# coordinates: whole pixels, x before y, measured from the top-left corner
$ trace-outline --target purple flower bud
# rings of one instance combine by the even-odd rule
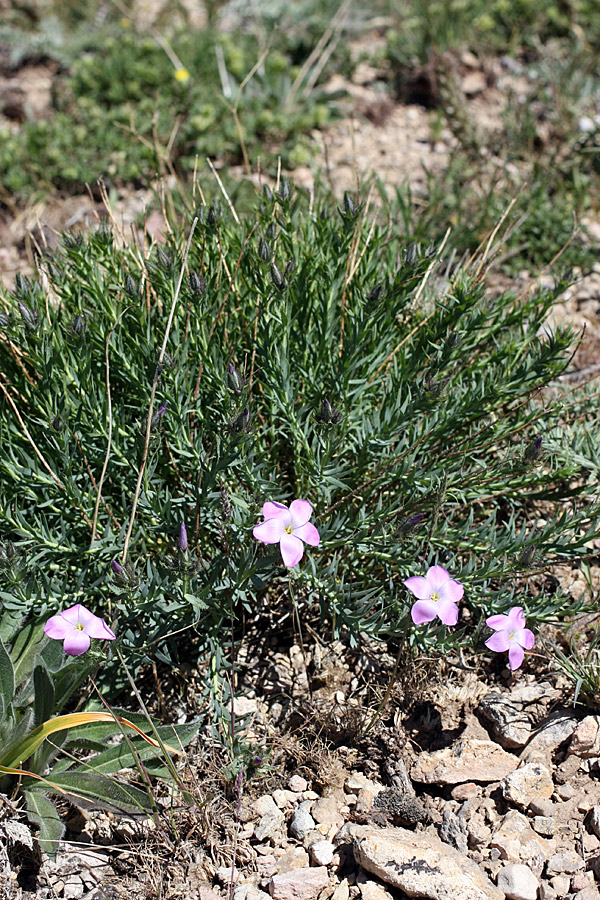
[[[184,522],[182,522],[180,527],[179,542],[179,547],[181,552],[184,553],[188,550],[188,540],[186,527]]]
[[[533,442],[529,444],[525,450],[524,460],[528,462],[532,462],[540,459],[543,454],[542,445],[542,436],[538,436]]]
[[[158,410],[156,415],[160,417],[164,416],[166,412],[168,404],[168,401],[165,401]]]
[[[249,430],[250,415],[248,406],[233,419],[229,423],[230,427],[234,433],[241,434]]]
[[[400,534],[408,534],[415,530],[424,518],[424,513],[418,513],[403,521],[399,527],[398,532]]]
[[[241,393],[243,385],[243,380],[242,378],[233,365],[230,362],[228,365],[228,373],[227,378],[229,386],[233,392],[239,395]]]
[[[112,566],[113,572],[117,575],[123,575],[124,573],[123,567],[122,567],[116,559],[115,558],[112,562]]]

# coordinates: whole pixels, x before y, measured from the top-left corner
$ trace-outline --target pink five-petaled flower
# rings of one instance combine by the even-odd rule
[[[425,576],[411,576],[403,582],[412,594],[418,598],[411,608],[411,616],[414,623],[418,625],[430,622],[437,616],[446,625],[451,626],[457,623],[459,611],[457,603],[462,599],[464,591],[463,585],[459,581],[451,579],[447,570],[441,566],[431,566]]]
[[[289,568],[296,566],[303,556],[304,550],[303,542],[313,546],[318,546],[320,539],[317,529],[309,520],[312,514],[311,504],[305,500],[297,499],[292,502],[289,508],[283,504],[269,501],[264,504],[262,510],[265,521],[254,527],[253,534],[256,539],[267,544],[279,543],[284,565]]]
[[[503,652],[508,651],[510,669],[514,670],[520,667],[524,657],[524,649],[531,650],[535,642],[535,637],[532,631],[526,627],[526,618],[522,607],[513,607],[507,615],[497,614],[486,619],[486,624],[496,632],[484,644],[493,652]]]
[[[67,655],[76,656],[82,655],[90,648],[90,638],[113,640],[117,637],[106,624],[102,618],[98,617],[81,604],[77,604],[48,619],[44,627],[44,633],[50,638],[64,641],[63,648]]]

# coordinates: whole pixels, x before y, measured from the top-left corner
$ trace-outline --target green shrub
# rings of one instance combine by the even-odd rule
[[[182,176],[191,173],[198,161],[202,169],[206,156],[228,163],[243,163],[245,151],[253,159],[280,155],[285,162],[297,156],[298,135],[324,125],[338,112],[337,101],[342,94],[328,93],[318,86],[297,92],[292,103],[287,100],[299,67],[293,66],[284,39],[280,37],[242,89],[241,84],[261,58],[261,45],[255,34],[220,35],[204,30],[177,35],[172,44],[190,77],[179,81],[172,61],[155,41],[126,31],[82,52],[54,91],[52,112],[47,119],[27,121],[17,131],[0,131],[0,182],[4,190],[24,200],[35,190],[80,190],[85,183],[93,185],[100,177],[121,183],[145,183],[159,173],[175,170]],[[226,100],[217,62],[217,51],[222,52],[230,94]],[[235,105],[239,126],[232,110]]]
[[[312,213],[284,180],[280,196],[267,191],[251,216],[239,225],[216,207],[201,209],[167,347],[168,355],[157,373],[159,353],[182,264],[183,236],[146,256],[119,244],[105,227],[85,239],[66,236],[59,251],[42,259],[39,281],[20,280],[15,293],[5,297],[0,355],[1,372],[0,536],[16,545],[18,565],[4,553],[2,601],[41,616],[80,601],[97,613],[107,608],[131,660],[177,661],[182,638],[195,628],[195,653],[212,653],[212,674],[223,668],[231,619],[288,601],[288,572],[282,569],[277,548],[266,551],[251,535],[263,502],[309,499],[322,540],[292,572],[297,605],[319,608],[323,626],[356,642],[363,631],[382,638],[395,634],[439,652],[464,641],[477,649],[482,616],[524,605],[531,624],[561,620],[574,608],[563,594],[546,588],[544,573],[553,561],[585,557],[587,542],[599,533],[599,509],[591,500],[598,487],[596,399],[591,389],[565,389],[557,379],[570,362],[575,336],[567,327],[551,332],[545,323],[559,289],[488,297],[479,264],[450,273],[435,249],[406,244],[396,224],[372,224],[349,196],[340,210],[319,203]],[[466,586],[464,614],[456,630],[413,628],[408,615],[411,599],[401,581],[438,561]],[[154,377],[157,381],[148,455],[125,571],[113,577],[110,561],[122,554],[142,452]],[[188,555],[174,552],[181,523],[188,523]],[[101,502],[97,490],[106,464]]]

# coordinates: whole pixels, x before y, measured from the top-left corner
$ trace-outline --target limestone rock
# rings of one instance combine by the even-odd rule
[[[411,897],[431,898],[431,900],[503,900],[504,894],[491,883],[482,870],[466,856],[445,844],[436,837],[426,832],[417,833],[401,828],[388,828],[378,829],[367,826],[349,825],[346,832],[352,837],[355,860],[365,869],[389,884],[402,890]]]
[[[569,748],[569,754],[574,754],[582,758],[590,758],[600,756],[600,718],[597,716],[586,716],[578,725],[573,734]]]
[[[548,861],[547,870],[547,875],[560,874],[572,874],[585,868],[585,864],[581,856],[575,851],[561,848],[560,851],[552,855]]]
[[[484,696],[477,707],[477,711],[486,722],[493,735],[504,748],[513,749],[524,747],[531,736],[532,728],[530,719],[519,707],[512,704],[500,693],[493,691]]]
[[[328,866],[333,860],[335,849],[334,845],[329,840],[318,840],[311,844],[309,848],[309,853],[314,863],[318,866]]]
[[[538,894],[539,884],[538,880],[529,867],[525,865],[517,863],[508,865],[503,868],[498,875],[497,884],[499,888],[503,891],[507,900],[536,900]]]
[[[439,784],[455,784],[467,782],[475,782],[488,783],[502,780],[518,766],[518,759],[504,750],[497,744],[491,741],[472,739],[458,741],[450,747],[431,753],[421,753],[412,768],[411,776],[414,781]]]
[[[541,751],[546,754],[552,753],[562,744],[571,738],[578,725],[578,721],[569,711],[557,710],[550,716],[536,732],[528,744],[526,750],[528,756],[536,751]]]
[[[315,900],[323,889],[329,885],[328,869],[322,865],[318,867],[297,869],[289,872],[275,875],[270,879],[269,888],[271,896],[275,900]]]
[[[554,784],[549,770],[540,763],[529,763],[520,767],[511,773],[503,780],[501,785],[504,797],[511,802],[523,809],[527,809],[532,801],[546,800],[551,798],[554,790]]]
[[[338,829],[343,825],[344,820],[340,813],[341,804],[333,797],[325,797],[316,801],[313,806],[311,811],[314,821],[319,824],[326,825],[330,827],[334,826]]]
[[[535,874],[540,874],[546,861],[551,855],[553,848],[552,844],[537,834],[530,828],[527,818],[516,810],[510,810],[492,836],[490,846],[499,850],[501,858],[509,862],[522,862],[528,864]]]
[[[316,823],[310,812],[311,801],[303,801],[297,808],[294,813],[290,826],[290,831],[291,835],[299,840],[303,840],[305,836],[315,829]]]

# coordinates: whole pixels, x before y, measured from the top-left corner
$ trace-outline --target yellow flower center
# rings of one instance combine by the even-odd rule
[[[79,622],[74,626],[76,630],[84,631],[84,625],[80,622]]]
[[[435,602],[439,601],[440,597],[438,593],[434,591],[432,594],[431,594],[429,599],[434,602]]]
[[[516,631],[512,630],[510,631],[509,632],[509,639],[511,642],[515,640],[515,632]]]
[[[293,525],[289,525],[285,527],[285,532],[288,534],[292,534],[293,532]]]

